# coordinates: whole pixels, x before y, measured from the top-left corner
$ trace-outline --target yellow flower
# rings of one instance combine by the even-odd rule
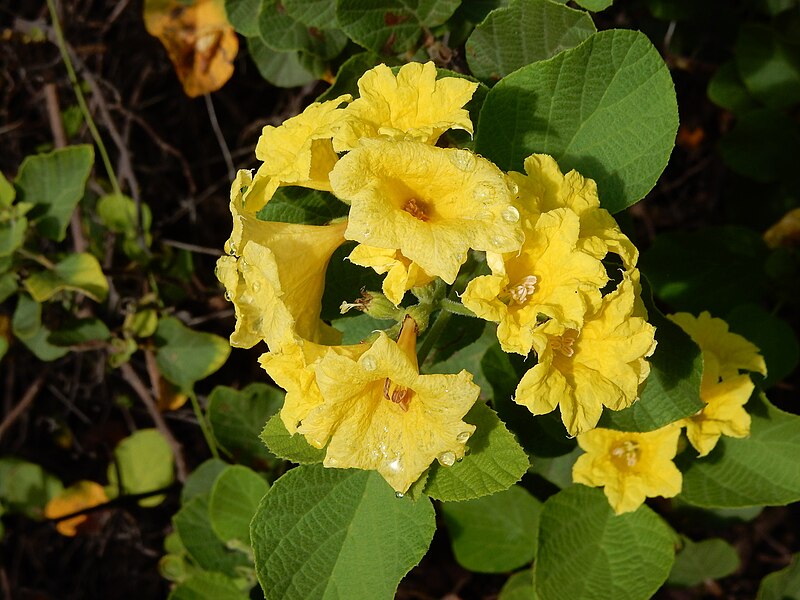
[[[515,253],[521,245],[521,232],[518,225],[519,213],[511,204],[512,195],[506,176],[492,163],[466,150],[440,148],[418,142],[373,140],[364,140],[361,146],[351,151],[337,163],[330,176],[334,194],[352,204],[346,237],[374,247],[397,250],[431,276],[437,276],[452,284],[461,265],[465,262],[469,248]]]
[[[610,504],[616,514],[633,511],[643,504],[646,498],[655,496],[672,497],[680,492],[682,485],[682,475],[672,461],[676,454],[681,428],[675,423],[654,431],[643,433],[596,429],[578,435],[578,444],[586,453],[580,456],[573,467],[572,475],[575,482],[594,487],[602,486]]]
[[[265,205],[280,185],[294,185],[327,191],[331,190],[328,175],[338,158],[332,147],[332,138],[341,121],[345,110],[338,108],[342,103],[351,101],[351,96],[343,95],[333,100],[312,104],[299,115],[286,120],[278,127],[268,125],[264,127],[256,147],[256,157],[264,162],[257,172],[251,188],[244,197],[249,212],[255,212]]]
[[[409,63],[400,68],[396,77],[387,65],[380,65],[366,72],[358,81],[360,97],[351,103],[345,110],[345,121],[333,137],[334,148],[339,152],[354,149],[362,138],[387,137],[393,139],[410,139],[433,145],[445,131],[452,128],[462,129],[472,134],[473,127],[467,110],[462,108],[471,98],[478,85],[465,79],[449,77],[436,80],[437,73],[432,61],[425,64]]]
[[[400,304],[407,290],[420,286],[426,285],[434,279],[415,263],[404,256],[397,250],[371,247],[363,244],[358,244],[348,257],[350,261],[361,266],[373,268],[378,274],[387,273],[382,285],[383,294],[396,306]]]
[[[447,467],[464,455],[465,444],[475,428],[461,420],[478,398],[479,388],[472,381],[472,375],[464,370],[455,375],[420,375],[416,359],[416,327],[412,319],[407,318],[397,342],[390,340],[384,333],[356,360],[330,349],[316,367],[316,381],[324,401],[310,412],[298,429],[312,445],[321,448],[328,444],[324,465],[328,467],[377,470],[396,491],[405,493],[436,458]]]
[[[508,174],[519,186],[519,202],[528,210],[535,213],[542,213],[561,208],[569,208],[580,217],[580,233],[577,245],[579,249],[599,259],[604,258],[609,251],[619,255],[627,270],[635,267],[638,257],[638,250],[622,232],[611,214],[600,206],[596,184],[592,179],[584,178],[575,170],[563,175],[555,160],[551,156],[543,154],[534,154],[524,160],[525,175],[515,172]]]
[[[275,344],[273,349],[259,358],[260,364],[275,382],[287,391],[280,414],[287,431],[292,434],[296,433],[299,425],[306,417],[311,410],[322,403],[323,399],[316,381],[315,367],[329,350],[341,355],[355,360],[371,347],[366,343],[344,346],[325,346],[308,341],[288,333],[279,344]]]
[[[515,402],[524,405],[535,415],[551,412],[558,405],[568,433],[574,435],[590,430],[598,423],[604,405],[615,411],[628,407],[637,399],[639,386],[648,376],[650,367],[645,358],[651,355],[655,348],[655,328],[640,317],[634,316],[636,301],[633,281],[627,275],[615,291],[605,297],[599,310],[588,318],[580,332],[573,329],[562,330],[556,322],[548,321],[534,333],[534,347],[538,355],[538,363],[523,376],[516,391]]]
[[[44,510],[44,516],[49,519],[56,519],[63,516],[102,504],[108,501],[104,488],[98,483],[83,480],[76,483],[66,488],[48,502]],[[59,521],[56,526],[57,531],[62,535],[69,537],[75,537],[81,525],[88,520],[88,515],[80,515],[72,518]]]
[[[600,303],[600,288],[604,286],[608,279],[601,261],[575,248],[579,234],[579,218],[571,209],[562,208],[553,210],[532,218],[523,209],[522,228],[526,239],[521,250],[503,255],[487,252],[487,261],[493,274],[476,278],[469,283],[462,297],[463,304],[481,318],[499,323],[497,335],[503,350],[527,355],[532,348],[534,331],[540,314],[549,317],[562,328],[578,330],[582,327],[585,313]]]
[[[333,253],[344,241],[345,222],[322,226],[261,221],[249,212],[239,213],[237,209],[242,199],[232,192],[233,232],[225,247],[231,256],[223,256],[217,262],[216,275],[226,288],[226,295],[234,304],[236,319],[235,330],[230,339],[231,346],[249,348],[264,339],[268,345],[279,344],[287,329],[312,342],[336,344],[340,339],[340,333],[319,319],[327,265]],[[244,179],[238,177],[233,186],[238,187]]]
[[[670,319],[679,325],[700,347],[704,365],[700,394],[705,407],[695,415],[682,420],[687,429],[687,437],[700,456],[707,456],[716,445],[721,435],[740,438],[749,436],[751,419],[744,407],[752,394],[755,386],[749,376],[739,371],[754,371],[766,376],[766,365],[756,346],[743,337],[728,330],[728,325],[724,320],[711,317],[708,312],[703,312],[697,318],[685,312],[669,315]]]

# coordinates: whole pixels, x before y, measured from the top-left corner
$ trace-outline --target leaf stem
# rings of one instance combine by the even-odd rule
[[[121,189],[104,144],[92,117],[77,78],[76,73],[68,52],[55,5],[55,0],[47,0],[48,9],[50,13],[57,44],[68,74],[69,80],[84,118],[100,154],[114,194],[121,195]]]
[[[418,364],[423,365],[434,345],[446,327],[453,313],[446,310],[441,310],[425,337],[423,342],[418,352]]]
[[[216,441],[205,417],[203,413],[194,390],[191,390],[189,394],[195,416],[197,419],[209,449],[213,457],[219,459],[220,456]]]

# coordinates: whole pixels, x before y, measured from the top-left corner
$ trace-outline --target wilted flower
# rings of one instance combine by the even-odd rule
[[[355,264],[372,268],[379,274],[387,273],[382,285],[383,293],[395,306],[399,305],[407,290],[430,283],[434,278],[426,273],[421,267],[404,256],[399,250],[380,248],[360,244],[349,254],[348,259]]]

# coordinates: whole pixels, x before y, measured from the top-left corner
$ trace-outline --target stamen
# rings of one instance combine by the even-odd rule
[[[426,223],[430,218],[427,212],[427,207],[423,201],[411,198],[406,201],[402,207],[402,210],[410,214],[415,218]]]
[[[619,467],[625,469],[634,467],[638,462],[640,453],[639,446],[637,442],[630,440],[626,440],[621,443],[613,447],[611,451],[612,461]]]
[[[406,387],[402,386],[397,386],[387,377],[384,382],[383,395],[384,398],[396,404],[398,404],[403,411],[407,412],[413,395],[413,391]]]
[[[573,346],[577,336],[578,332],[572,329],[568,329],[560,336],[550,338],[550,344],[553,349],[558,351],[567,357],[572,357],[576,351]]]
[[[506,288],[508,295],[513,303],[520,305],[525,304],[530,296],[532,296],[535,292],[535,286],[539,279],[534,275],[530,275],[525,277],[519,282],[516,285]]]

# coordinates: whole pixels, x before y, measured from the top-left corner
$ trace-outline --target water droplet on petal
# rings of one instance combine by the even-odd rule
[[[488,204],[492,202],[495,196],[495,192],[494,188],[489,184],[484,182],[478,184],[475,188],[473,194],[474,199],[484,204]]]
[[[374,371],[377,367],[377,363],[375,359],[371,356],[365,356],[361,362],[362,368],[367,371]]]
[[[405,494],[401,492],[397,491],[396,493],[395,491],[395,497],[399,499],[401,499],[405,497]]]
[[[232,241],[229,245],[229,249],[228,251],[231,256],[235,256],[237,253],[236,247],[234,243]]]
[[[325,466],[332,467],[336,467],[339,463],[338,459],[332,457],[328,457],[325,461]]]
[[[252,288],[254,292],[258,292],[259,291],[261,287],[261,283],[257,281],[256,281],[252,283]]]
[[[450,451],[448,451],[441,454],[438,458],[439,462],[443,465],[449,467],[453,465],[456,461],[456,457],[454,453]]]
[[[459,433],[456,438],[459,443],[465,443],[469,438],[471,434],[467,431],[466,431]]]
[[[507,186],[511,195],[516,196],[518,195],[519,189],[517,183],[510,179],[509,178]]]
[[[232,296],[230,292],[228,291],[227,290],[224,294],[225,299],[230,302],[231,300],[232,302]]]
[[[473,172],[477,164],[477,159],[472,153],[466,150],[458,150],[450,153],[449,158],[453,165],[460,170],[467,172]]]
[[[402,463],[399,457],[396,457],[396,458],[387,464],[387,466],[391,471],[396,472],[396,473],[401,471],[402,469]]]
[[[492,213],[489,211],[479,211],[475,216],[475,220],[482,221],[490,221],[492,218]]]
[[[506,242],[505,238],[498,236],[493,236],[490,241],[493,246],[498,247],[504,246]]]
[[[502,215],[503,220],[511,224],[517,223],[519,221],[520,217],[519,211],[513,206],[508,206],[503,210]]]
[[[458,457],[456,461],[457,463],[461,463],[463,461],[463,457]]]

